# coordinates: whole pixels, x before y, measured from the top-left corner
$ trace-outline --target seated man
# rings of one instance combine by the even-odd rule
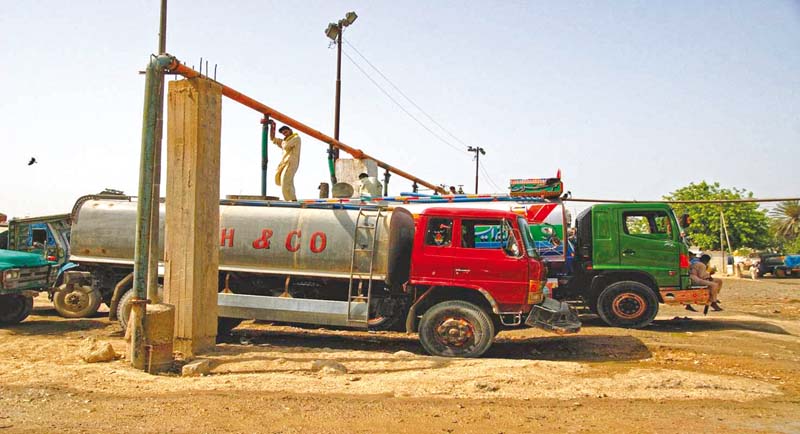
[[[690,278],[693,285],[702,286],[707,286],[710,291],[710,305],[714,311],[722,311],[723,309],[719,306],[718,295],[722,287],[722,280],[717,278],[712,278],[708,270],[708,265],[711,259],[709,255],[704,254],[698,259],[700,260],[690,265]],[[687,305],[686,310],[695,311],[691,305]]]
[[[361,173],[359,176],[359,180],[361,184],[359,188],[359,196],[369,196],[374,198],[382,196],[382,185],[379,180],[375,177],[370,176],[366,173]]]

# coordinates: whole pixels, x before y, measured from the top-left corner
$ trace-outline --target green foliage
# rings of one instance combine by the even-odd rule
[[[687,213],[691,216],[693,221],[689,228],[685,228],[693,243],[705,250],[720,248],[720,209],[724,214],[731,244],[734,248],[745,246],[759,249],[768,246],[772,238],[769,231],[770,223],[765,210],[760,209],[757,203],[729,203],[725,204],[672,204],[677,216]],[[731,188],[722,188],[719,183],[710,184],[702,180],[699,184],[692,183],[673,192],[663,197],[666,200],[723,200],[752,198],[752,193],[743,189]]]
[[[785,201],[778,204],[769,214],[772,219],[772,228],[776,236],[780,240],[791,241],[796,239],[800,233],[800,201],[795,200],[793,201]]]
[[[781,250],[786,254],[800,254],[800,237],[796,237],[794,240],[784,241]]]

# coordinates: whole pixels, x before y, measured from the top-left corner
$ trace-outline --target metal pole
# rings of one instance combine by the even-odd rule
[[[158,113],[163,104],[163,99],[158,99],[161,95],[160,90],[163,86],[163,68],[171,62],[171,57],[165,56],[160,56],[152,59],[147,68],[146,77],[145,94],[140,161],[139,196],[137,203],[137,220],[134,259],[134,269],[133,290],[135,295],[132,306],[134,320],[132,322],[131,362],[134,367],[141,368],[145,367],[146,355],[144,337],[144,316],[146,301],[146,289],[148,273],[151,234],[152,230],[153,196],[153,179],[155,167],[154,161],[158,124]],[[156,198],[156,209],[158,201]]]
[[[267,196],[267,178],[268,156],[269,130],[269,116],[265,115],[261,121],[262,127],[262,153],[261,176],[261,196]]]
[[[383,194],[384,196],[388,196],[388,186],[391,175],[392,174],[388,171],[390,170],[385,170],[384,177],[384,183]]]
[[[154,203],[150,208],[150,222],[147,271],[147,299],[152,303],[159,303],[158,288],[158,267],[160,256],[159,242],[160,234],[160,187],[163,128],[163,106],[164,82],[161,78],[158,86],[156,98],[159,102],[156,108],[156,122],[154,134],[153,155],[153,172],[151,186],[151,193]],[[161,0],[158,52],[161,56],[166,53],[167,0]]]
[[[479,178],[479,155],[480,155],[479,151],[480,147],[475,149],[476,156],[476,160],[475,179],[475,194],[478,194]]]
[[[341,70],[342,40],[343,26],[339,24],[339,31],[336,42],[337,48],[337,64],[335,96],[335,108],[334,131],[334,139],[339,141],[340,121],[341,82]],[[337,181],[335,170],[335,162],[339,157],[338,149],[336,149],[331,145],[329,145],[329,159],[330,173],[332,185],[335,185]]]
[[[722,256],[722,272],[727,275],[727,266],[725,250],[724,237],[723,239],[724,234],[723,225],[724,214],[722,209],[720,209],[720,244]]]
[[[161,0],[160,21],[159,41],[158,52],[160,54],[166,54],[166,36],[167,14],[167,0]]]

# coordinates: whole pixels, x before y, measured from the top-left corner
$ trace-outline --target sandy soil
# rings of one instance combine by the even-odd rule
[[[800,433],[800,279],[765,279],[757,281],[727,279],[721,297],[725,311],[706,316],[663,305],[656,323],[640,331],[605,327],[596,317],[585,317],[581,334],[561,337],[530,329],[501,332],[489,353],[479,360],[445,359],[426,356],[415,337],[399,333],[367,333],[245,323],[236,330],[236,342],[218,345],[216,352],[207,355],[213,366],[211,375],[187,379],[174,374],[153,376],[131,369],[125,359],[88,365],[77,356],[86,338],[109,342],[122,354],[126,349],[119,326],[102,317],[70,321],[58,317],[44,297],[38,300],[35,313],[22,324],[0,330],[0,432],[94,432],[114,430],[135,432],[410,433],[635,432],[765,432]],[[343,365],[347,372],[312,371],[313,362],[326,359]]]

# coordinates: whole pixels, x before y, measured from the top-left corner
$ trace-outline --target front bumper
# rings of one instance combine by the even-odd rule
[[[559,334],[568,334],[577,333],[581,327],[581,323],[575,310],[565,302],[560,302],[551,298],[545,298],[543,303],[534,306],[524,324],[532,327],[536,327]]]

